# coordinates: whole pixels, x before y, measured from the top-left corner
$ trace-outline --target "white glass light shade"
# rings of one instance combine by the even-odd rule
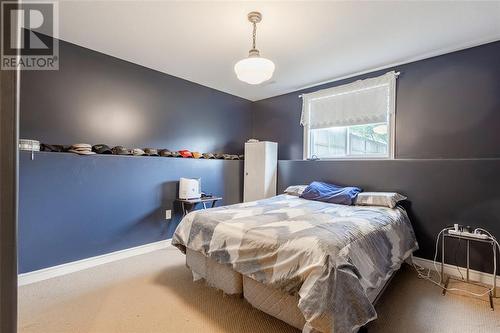
[[[253,56],[246,58],[239,61],[235,64],[234,69],[238,79],[249,84],[256,85],[268,80],[272,77],[275,67],[274,63],[270,60],[257,56]]]

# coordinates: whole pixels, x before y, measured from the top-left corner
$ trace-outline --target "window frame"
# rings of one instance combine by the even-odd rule
[[[366,80],[376,80],[390,74],[394,76],[389,80],[389,104],[387,112],[387,122],[389,139],[388,146],[388,151],[386,156],[374,155],[353,155],[351,154],[338,157],[318,158],[321,160],[395,160],[396,138],[396,116],[397,86],[397,79],[401,72],[391,71],[383,75]],[[311,150],[311,139],[310,126],[309,122],[303,123],[304,119],[303,118],[306,105],[306,101],[303,94],[298,97],[303,98],[301,119],[301,123],[303,126],[303,160],[307,160],[311,158],[310,154]],[[341,85],[335,88],[352,85],[365,80],[359,80],[345,85]],[[323,90],[319,90],[310,94],[321,92]],[[349,135],[347,142],[349,145]],[[344,93],[348,93],[345,90]]]
[[[389,139],[388,146],[388,152],[386,156],[377,155],[373,154],[353,155],[353,154],[336,157],[320,158],[318,159],[322,160],[390,160],[395,159],[395,107],[393,112],[388,112],[388,121],[387,119]],[[310,127],[310,125],[303,126],[303,160],[307,160],[311,158],[310,154],[311,150]],[[390,102],[395,104],[395,95],[394,100]],[[349,138],[346,143],[349,145]]]

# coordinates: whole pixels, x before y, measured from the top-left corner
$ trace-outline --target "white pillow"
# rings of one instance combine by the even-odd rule
[[[393,209],[399,201],[402,201],[408,198],[398,193],[392,192],[362,192],[357,195],[355,205],[380,206],[388,207]]]
[[[308,185],[292,185],[294,186],[290,186],[285,189],[284,193],[291,195],[300,196]]]

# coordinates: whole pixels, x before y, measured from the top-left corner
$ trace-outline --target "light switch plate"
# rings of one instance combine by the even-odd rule
[[[170,219],[172,218],[171,214],[171,210],[166,210],[165,213],[165,219],[169,220]]]

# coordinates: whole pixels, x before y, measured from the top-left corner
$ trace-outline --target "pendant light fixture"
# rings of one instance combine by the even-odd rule
[[[249,56],[248,57],[237,62],[234,67],[234,70],[239,80],[251,84],[256,85],[268,80],[272,77],[275,67],[274,63],[271,60],[261,57],[259,52],[256,48],[256,24],[262,21],[262,15],[258,12],[251,12],[247,15],[249,21],[253,24],[253,39],[252,48],[249,52]]]

